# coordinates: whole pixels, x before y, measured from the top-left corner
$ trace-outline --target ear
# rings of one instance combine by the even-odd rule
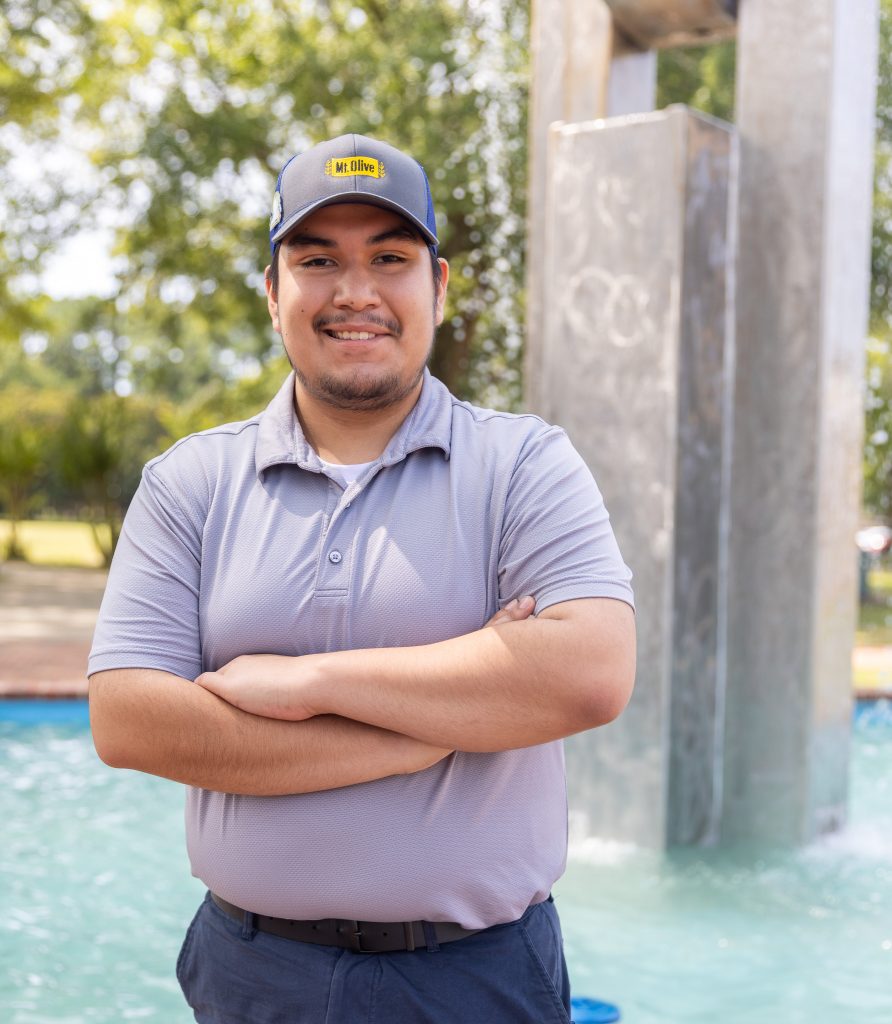
[[[445,259],[439,258],[438,260],[441,270],[441,277],[437,287],[437,292],[435,306],[435,323],[439,326],[444,321],[445,305],[449,273],[449,265]]]
[[[264,274],[268,308],[273,328],[277,333],[281,334],[277,298],[272,289],[271,266],[266,266]]]

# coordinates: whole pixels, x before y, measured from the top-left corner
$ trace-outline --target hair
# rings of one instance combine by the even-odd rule
[[[435,290],[439,287],[442,277],[442,268],[439,262],[437,247],[427,242],[416,228],[411,223],[407,223],[416,239],[426,245],[430,256]],[[282,241],[276,242],[272,254],[269,276],[272,294],[275,299],[277,297],[279,280],[279,257]]]

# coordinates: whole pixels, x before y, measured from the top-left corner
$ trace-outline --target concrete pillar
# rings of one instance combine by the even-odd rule
[[[615,53],[610,66],[610,74],[608,83],[606,108],[611,117],[648,111],[654,109],[656,93],[657,59],[655,52],[635,52]]]
[[[721,784],[716,762],[721,733],[723,687],[718,659],[718,588],[730,257],[727,211],[733,152],[732,135],[725,126],[679,107],[663,112],[553,128],[551,135],[545,259],[546,328],[541,345],[540,412],[564,426],[601,483],[623,552],[635,573],[639,642],[638,683],[630,707],[616,724],[567,741],[572,822],[584,832],[659,846],[710,839],[716,827]]]
[[[839,825],[844,816],[851,713],[850,655],[856,615],[857,565],[854,541],[860,496],[863,348],[867,320],[872,152],[878,12],[876,0],[747,0],[740,8],[737,93],[740,163],[737,349],[728,577],[727,714],[722,837],[799,842]]]
[[[527,347],[525,376],[530,407],[535,407],[539,401],[538,383],[541,373],[539,340],[543,331],[542,280],[537,254],[542,254],[545,242],[546,157],[548,129],[552,123],[585,121],[618,113],[653,110],[656,84],[656,59],[653,53],[630,52],[626,43],[620,44],[615,37],[610,10],[605,0],[533,0],[532,13],[531,50],[533,68],[529,120],[530,151],[528,208],[527,335],[531,342]]]

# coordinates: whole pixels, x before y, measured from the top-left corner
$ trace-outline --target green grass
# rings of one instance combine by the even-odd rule
[[[28,561],[34,564],[94,568],[102,567],[102,559],[94,541],[91,529],[87,523],[71,521],[33,520],[20,523],[18,527],[19,542],[24,550]],[[5,551],[10,535],[9,521],[0,519],[0,551]]]
[[[892,599],[892,568],[884,567],[878,567],[871,570],[868,575],[869,584],[872,591],[877,594],[883,596],[888,599]]]
[[[884,604],[864,604],[859,611],[859,621],[856,636],[856,643],[860,645],[878,646],[892,644],[892,607]]]
[[[892,570],[889,566],[889,556],[884,556],[883,561],[869,571],[868,582],[873,600],[860,606],[858,626],[855,641],[856,647],[864,648],[892,646]],[[878,660],[868,657],[860,659],[856,656],[853,668],[853,683],[856,691],[867,692],[886,691],[889,687],[890,668],[884,656]]]
[[[856,636],[856,646],[871,646],[892,645],[892,572],[885,559],[881,564],[871,569],[868,575],[868,584],[873,600],[860,606],[858,626]]]

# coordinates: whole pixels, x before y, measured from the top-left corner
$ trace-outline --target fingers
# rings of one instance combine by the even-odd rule
[[[195,679],[195,683],[212,692],[220,694],[222,688],[219,675],[213,672],[204,672]]]
[[[521,621],[529,617],[535,609],[535,599],[531,596],[526,596],[515,599],[494,614],[485,626],[491,626],[506,623],[512,621]]]

